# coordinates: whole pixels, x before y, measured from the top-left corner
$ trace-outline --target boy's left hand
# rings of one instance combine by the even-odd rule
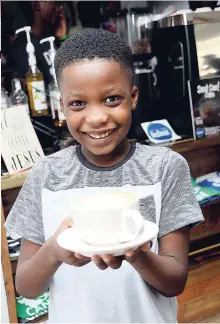
[[[124,255],[116,257],[115,257],[111,255],[93,256],[91,259],[97,266],[99,269],[104,270],[108,268],[109,267],[113,269],[118,269],[120,268],[123,261],[124,260],[125,260],[130,263],[134,263],[136,260],[142,256],[144,252],[146,252],[150,249],[152,245],[151,241],[146,243],[140,247],[136,250],[135,251],[131,250],[126,251]],[[76,253],[77,258],[83,257],[81,255],[77,254]]]

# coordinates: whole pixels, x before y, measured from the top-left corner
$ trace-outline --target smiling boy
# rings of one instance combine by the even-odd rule
[[[33,167],[7,220],[6,227],[22,236],[23,240],[16,276],[16,287],[19,293],[30,298],[40,295],[45,289],[50,288],[49,322],[141,323],[159,322],[163,323],[176,322],[176,302],[174,297],[183,291],[187,278],[189,235],[189,228],[204,219],[202,215],[191,186],[189,168],[184,158],[169,149],[129,143],[126,137],[131,123],[131,111],[135,109],[138,98],[138,90],[133,84],[132,50],[115,34],[97,29],[89,29],[80,34],[75,34],[68,39],[57,52],[55,60],[56,73],[61,93],[61,103],[70,132],[80,145],[66,149],[43,159]],[[74,195],[83,192],[91,192],[95,189],[117,188],[130,185],[133,191],[141,190],[140,212],[145,219],[155,222],[159,225],[158,237],[151,249],[148,242],[137,251],[127,251],[123,257],[114,258],[110,255],[95,256],[91,259],[64,250],[59,247],[56,240],[59,233],[72,225],[69,216],[69,206]]]

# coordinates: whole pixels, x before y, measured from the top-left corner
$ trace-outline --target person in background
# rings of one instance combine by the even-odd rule
[[[25,1],[19,1],[18,4],[27,20],[25,24],[31,26],[31,40],[35,48],[35,52],[37,61],[37,65],[44,76],[45,83],[49,84],[51,76],[49,70],[50,70],[51,62],[49,52],[49,43],[47,42],[40,45],[40,40],[47,37],[52,36],[56,36],[56,46],[59,47],[60,43],[68,37],[67,34],[68,30],[63,8],[62,2],[48,1],[33,1],[29,2]],[[18,34],[13,43],[8,46],[7,53],[7,61],[8,65],[17,76],[21,78],[25,76],[29,68],[26,47],[27,42],[26,33],[23,32]]]
[[[78,19],[80,20],[82,28],[82,30],[86,28],[100,28],[101,18],[101,6],[100,1],[78,1],[77,4]]]
[[[49,323],[175,323],[177,314],[176,296],[184,290],[188,273],[189,229],[204,220],[191,184],[189,168],[186,161],[181,155],[166,147],[155,147],[128,142],[127,135],[131,122],[131,112],[135,109],[138,99],[138,89],[134,85],[133,59],[130,47],[116,34],[100,29],[87,29],[81,33],[74,34],[66,40],[58,50],[55,59],[55,70],[61,94],[61,104],[71,134],[80,145],[70,147],[44,158],[33,167],[6,221],[7,232],[14,231],[23,238],[16,274],[16,291],[27,298],[35,298],[49,288],[50,292]],[[73,225],[69,216],[72,200],[77,194],[86,195],[92,194],[95,189],[114,191],[127,185],[135,192],[142,189],[142,198],[140,202],[140,212],[144,219],[158,223],[159,232],[152,247],[149,241],[136,250],[127,250],[123,256],[117,257],[110,255],[94,256],[90,258],[62,249],[57,242],[59,234]],[[148,192],[155,189],[155,199]]]

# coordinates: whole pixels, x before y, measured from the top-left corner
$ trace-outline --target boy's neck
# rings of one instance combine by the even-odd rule
[[[83,145],[81,148],[82,153],[87,160],[91,163],[97,166],[102,167],[109,167],[116,164],[121,161],[126,157],[130,150],[131,145],[129,143],[127,138],[124,138],[122,142],[116,147],[114,151],[109,154],[105,155],[94,155],[92,152],[88,151]]]

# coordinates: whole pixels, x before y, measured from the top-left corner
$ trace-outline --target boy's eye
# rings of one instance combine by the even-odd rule
[[[114,103],[118,101],[121,101],[122,99],[122,97],[120,96],[111,96],[107,98],[106,98],[105,102],[108,104]]]
[[[86,105],[86,103],[80,100],[76,100],[71,102],[70,102],[69,106],[74,110],[79,110],[83,109]]]
[[[80,107],[85,106],[85,103],[81,101],[77,100],[79,101],[74,101],[70,103],[70,106],[76,107]]]

